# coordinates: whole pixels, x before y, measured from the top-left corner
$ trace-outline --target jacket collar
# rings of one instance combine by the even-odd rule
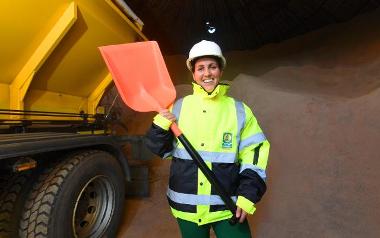
[[[205,91],[203,87],[193,82],[193,94],[197,96],[199,96],[203,98],[213,98],[217,96],[224,96],[226,95],[228,91],[230,86],[226,84],[219,83],[211,93],[209,93],[206,91]]]

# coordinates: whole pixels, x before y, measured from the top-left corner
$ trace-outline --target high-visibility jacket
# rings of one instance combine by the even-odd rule
[[[222,185],[238,206],[251,215],[255,210],[255,205],[261,198],[266,190],[266,170],[270,146],[250,108],[243,103],[226,95],[229,85],[219,84],[212,93],[208,93],[200,86],[193,83],[194,93],[176,101],[171,109],[172,113],[176,115],[178,126],[209,167],[214,173]],[[204,175],[192,160],[190,156],[180,142],[176,140],[169,129],[171,122],[158,114],[154,119],[151,129],[146,133],[146,145],[156,154],[164,158],[172,158],[167,196],[173,215],[178,218],[196,223],[200,225],[227,219],[232,215],[220,197]]]

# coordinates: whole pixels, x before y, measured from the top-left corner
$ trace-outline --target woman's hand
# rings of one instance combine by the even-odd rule
[[[243,223],[245,221],[247,214],[244,210],[239,207],[237,207],[236,213],[236,217],[239,218],[239,223]]]
[[[167,109],[162,109],[159,113],[159,114],[167,119],[172,122],[175,122],[176,120],[176,118],[174,114],[172,113]]]

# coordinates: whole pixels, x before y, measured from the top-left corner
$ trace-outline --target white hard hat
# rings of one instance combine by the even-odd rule
[[[188,59],[186,60],[186,64],[189,70],[192,71],[191,61],[196,58],[198,58],[202,56],[215,56],[219,58],[220,58],[221,65],[220,66],[222,70],[225,67],[226,61],[219,46],[219,45],[214,42],[210,41],[202,40],[202,41],[195,44],[191,49],[189,53]]]

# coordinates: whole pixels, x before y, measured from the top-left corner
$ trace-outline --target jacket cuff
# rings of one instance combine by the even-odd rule
[[[238,196],[237,202],[236,205],[241,208],[246,212],[249,214],[253,214],[255,212],[256,208],[254,203],[242,196]]]
[[[154,124],[167,131],[168,131],[172,123],[173,122],[169,120],[159,114],[158,114],[154,117],[153,122]]]

